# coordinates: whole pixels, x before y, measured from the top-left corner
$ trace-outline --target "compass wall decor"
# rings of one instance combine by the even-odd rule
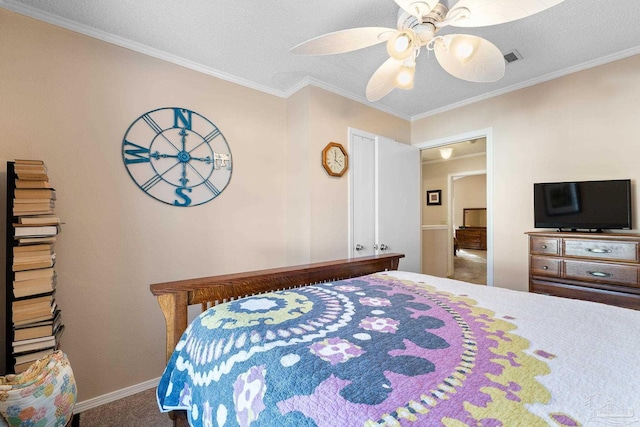
[[[135,120],[126,131],[122,144],[122,153],[124,165],[133,180],[145,193],[162,202],[175,206],[185,207],[201,205],[212,200],[221,194],[228,185],[231,178],[233,164],[230,150],[226,140],[218,127],[201,114],[184,108],[166,107],[147,112]]]

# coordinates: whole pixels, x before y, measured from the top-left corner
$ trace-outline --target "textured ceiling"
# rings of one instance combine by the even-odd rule
[[[442,70],[432,55],[424,49],[418,58],[414,90],[398,90],[372,104],[365,100],[365,87],[371,75],[387,57],[384,44],[345,54],[316,57],[297,56],[290,53],[290,48],[308,39],[333,31],[364,26],[395,27],[398,7],[393,0],[274,0],[270,1],[200,0],[0,0],[1,7],[192,68],[231,81],[285,98],[307,84],[311,83],[407,119],[414,119],[603,63],[640,53],[640,0],[568,0],[543,12],[514,22],[483,28],[444,28],[440,34],[465,33],[483,37],[494,43],[504,54],[516,48],[525,59],[507,65],[505,77],[496,83],[472,83],[460,80]]]

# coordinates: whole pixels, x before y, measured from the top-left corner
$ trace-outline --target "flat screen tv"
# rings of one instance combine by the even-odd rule
[[[599,231],[606,229],[631,229],[632,223],[631,194],[631,180],[615,180],[539,183],[534,183],[534,220],[536,228],[555,228],[576,231],[580,230]]]

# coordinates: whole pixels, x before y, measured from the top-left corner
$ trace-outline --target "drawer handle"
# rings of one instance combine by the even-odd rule
[[[548,270],[549,267],[547,266],[543,266],[542,269],[544,270]]]
[[[612,274],[603,272],[595,271],[588,271],[587,273],[595,277],[609,277],[613,276]]]
[[[610,253],[613,251],[609,249],[603,249],[595,248],[593,249],[586,249],[587,252],[595,253],[596,254],[603,254]]]
[[[547,249],[547,245],[542,245],[542,249]]]

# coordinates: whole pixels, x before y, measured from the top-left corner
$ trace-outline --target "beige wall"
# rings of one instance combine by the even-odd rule
[[[421,273],[441,277],[447,277],[448,267],[447,249],[449,244],[449,234],[448,227],[444,226],[431,226],[422,229],[422,258]]]
[[[317,261],[348,257],[347,235],[348,231],[348,180],[346,175],[340,178],[329,177],[321,164],[321,152],[328,142],[332,141],[340,143],[346,148],[348,147],[348,128],[350,127],[391,138],[403,143],[410,143],[410,123],[406,121],[373,109],[365,108],[359,103],[314,87],[310,87],[311,101],[311,124],[309,146],[309,177],[310,181],[311,215],[310,238],[311,258]]]
[[[486,170],[486,154],[481,156],[467,157],[445,161],[426,162],[422,166],[422,192],[423,196],[422,207],[422,225],[447,225],[447,213],[449,196],[448,191],[448,176],[469,172]],[[426,206],[426,190],[442,190],[441,205]]]
[[[58,300],[66,327],[62,343],[77,377],[80,402],[161,376],[164,365],[164,321],[156,301],[149,291],[150,283],[286,265],[346,256],[347,179],[330,178],[321,167],[320,151],[329,140],[347,144],[347,125],[410,142],[410,123],[316,88],[305,88],[287,100],[237,85],[0,9],[0,174],[6,174],[5,161],[17,158],[43,158],[50,170],[50,179],[58,191],[56,211],[65,223],[57,244]],[[142,114],[155,108],[177,106],[197,111],[212,120],[225,135],[233,155],[234,167],[231,183],[218,198],[202,206],[176,209],[144,194],[129,178],[121,159],[121,143],[128,126]],[[0,195],[2,216],[6,197]]]
[[[412,122],[412,144],[491,127],[493,136],[494,285],[521,290],[527,290],[527,237],[523,234],[533,228],[533,207],[532,186],[533,182],[576,180],[630,178],[633,182],[634,223],[637,231],[640,215],[636,200],[640,200],[637,182],[640,178],[638,163],[640,157],[638,103],[640,96],[640,55],[628,58],[454,110]]]
[[[454,229],[464,224],[464,209],[469,208],[487,208],[486,174],[480,175],[473,175],[467,176],[454,180],[454,184],[453,225]]]

